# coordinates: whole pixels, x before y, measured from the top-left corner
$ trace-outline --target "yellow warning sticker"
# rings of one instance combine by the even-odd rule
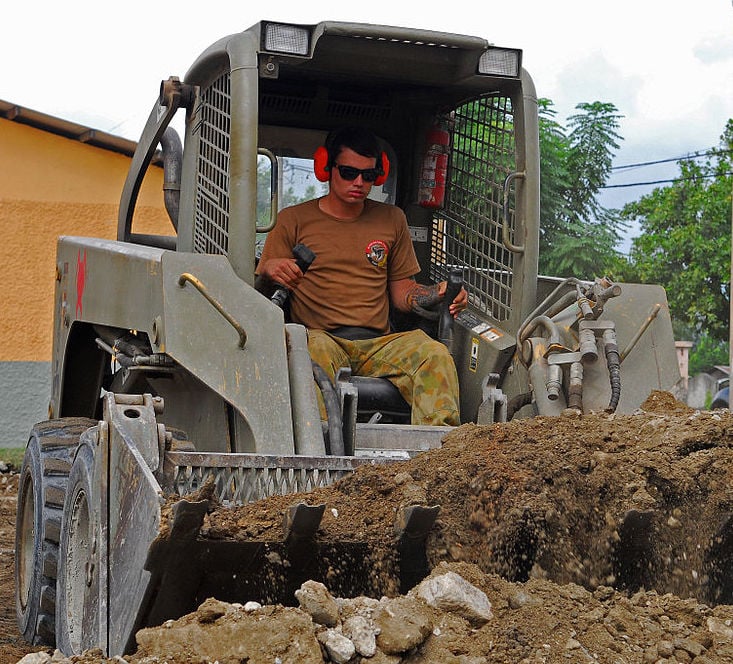
[[[476,338],[472,338],[471,343],[471,350],[469,364],[469,370],[475,373],[477,371],[479,351],[479,340]]]

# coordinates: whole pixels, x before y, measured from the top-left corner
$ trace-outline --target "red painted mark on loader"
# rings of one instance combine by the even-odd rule
[[[76,275],[77,296],[76,305],[76,317],[79,318],[82,314],[82,300],[85,288],[87,257],[85,249],[82,256],[82,250],[79,250],[77,258]]]

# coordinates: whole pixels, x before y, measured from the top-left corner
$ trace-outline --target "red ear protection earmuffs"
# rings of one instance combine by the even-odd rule
[[[317,179],[321,182],[326,182],[329,180],[330,170],[328,151],[325,146],[319,146],[314,154],[314,171]],[[377,163],[379,168],[381,165],[382,174],[378,176],[374,183],[375,186],[381,186],[386,180],[389,174],[389,170],[390,164],[386,152],[382,151],[380,158],[381,164]]]
[[[380,158],[382,174],[377,177],[374,184],[377,186],[380,186],[385,183],[388,177],[390,168],[390,164],[389,159],[385,151],[382,151]]]
[[[328,151],[323,145],[317,148],[314,154],[314,171],[317,179],[321,182],[325,182],[329,180],[329,176],[330,168],[328,164]]]

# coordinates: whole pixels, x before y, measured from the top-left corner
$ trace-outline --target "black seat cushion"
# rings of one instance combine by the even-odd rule
[[[357,376],[352,376],[351,381],[358,390],[358,419],[365,422],[375,413],[380,413],[387,421],[399,423],[409,423],[411,410],[409,405],[402,396],[397,388],[388,380],[384,378]]]

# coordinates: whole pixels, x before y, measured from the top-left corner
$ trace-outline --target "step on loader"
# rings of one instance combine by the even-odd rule
[[[601,275],[539,276],[539,153],[537,96],[519,49],[495,46],[483,38],[386,26],[331,22],[300,26],[265,21],[211,44],[183,76],[163,81],[136,149],[121,196],[117,240],[65,236],[58,239],[50,419],[32,428],[20,478],[16,547],[17,613],[20,632],[32,643],[56,644],[66,656],[97,646],[111,657],[131,651],[136,630],[182,615],[211,595],[227,600],[294,603],[293,591],[306,578],[323,580],[344,597],[370,591],[359,542],[324,544],[317,534],[324,507],[296,500],[285,513],[282,541],[209,541],[200,530],[210,499],[232,505],[324,487],[365,464],[393,463],[437,446],[449,428],[410,425],[409,408],[387,381],[340,373],[329,394],[328,421],[321,422],[305,328],[287,321],[283,309],[253,287],[260,247],[284,204],[325,193],[313,175],[313,155],[333,127],[357,123],[377,133],[392,164],[389,177],[370,194],[404,209],[425,284],[449,279],[467,289],[470,304],[447,327],[438,311],[394,326],[418,326],[448,345],[459,375],[461,421],[486,424],[568,410],[633,412],[654,389],[672,390],[680,379],[666,297],[662,287],[612,283]],[[416,505],[395,517],[394,539],[403,591],[428,573],[424,544],[440,506]],[[163,166],[165,173],[164,203],[172,224],[169,235],[143,235],[134,229],[136,199],[146,171]],[[323,563],[337,556],[342,562],[338,577],[328,576]]]

